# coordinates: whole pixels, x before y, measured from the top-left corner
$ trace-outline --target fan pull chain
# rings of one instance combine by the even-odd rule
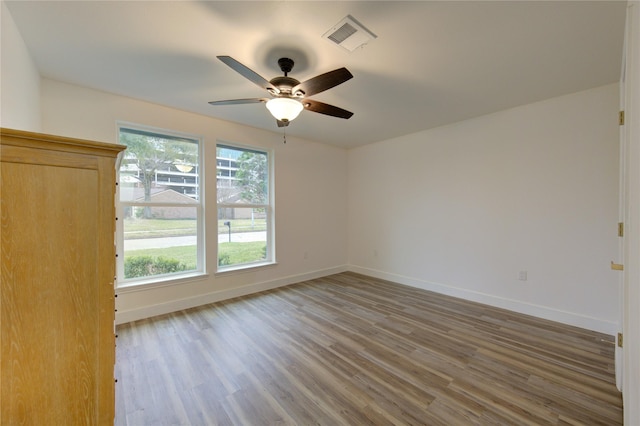
[[[285,145],[286,143],[286,127],[283,127],[283,139]]]

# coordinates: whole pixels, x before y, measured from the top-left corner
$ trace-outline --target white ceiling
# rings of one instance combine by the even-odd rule
[[[285,55],[297,61],[290,75],[301,81],[345,65],[355,78],[311,98],[355,112],[351,119],[345,120],[305,111],[287,128],[287,134],[348,148],[383,140],[513,107],[618,81],[620,76],[626,1],[472,1],[468,2],[394,1],[324,2],[290,1],[229,2],[209,1],[6,1],[8,7],[42,76],[281,133],[263,104],[211,106],[209,100],[263,97],[267,93],[215,58],[219,55],[230,55],[268,80],[281,74],[276,60]],[[349,13],[379,37],[351,54],[321,36]]]

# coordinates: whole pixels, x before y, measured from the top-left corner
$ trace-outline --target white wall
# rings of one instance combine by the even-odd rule
[[[0,10],[0,49],[1,53],[0,60],[0,126],[2,127],[33,131],[39,131],[41,127],[40,118],[40,95],[39,90],[40,76],[36,66],[29,53],[25,44],[5,3],[1,1]]]
[[[610,271],[610,261],[618,259],[617,223],[618,215],[618,85],[614,84],[525,106],[351,150],[349,154],[349,261],[351,270],[611,334],[618,330],[619,315],[616,272]],[[520,271],[527,271],[527,281],[518,280]]]
[[[119,291],[117,321],[124,322],[299,281],[346,270],[347,176],[347,150],[289,137],[284,145],[282,134],[269,132],[111,94],[43,78],[41,85],[43,132],[108,142],[117,142],[116,122],[120,120],[204,136],[205,145],[206,213],[207,241],[214,242],[217,238],[217,224],[215,204],[216,169],[215,144],[217,140],[240,143],[273,150],[275,159],[276,265],[243,272],[214,275],[216,262],[213,246],[209,246],[206,257],[210,274],[207,278],[191,280],[177,285]]]
[[[290,137],[284,146],[281,135],[51,80],[42,79],[42,119],[44,132],[107,141],[116,141],[116,121],[120,120],[203,135],[207,149],[205,167],[215,170],[214,145],[217,139],[274,149],[276,164],[276,233],[278,265],[247,272],[209,277],[176,285],[120,292],[118,299],[118,322],[123,322],[348,269],[400,282],[612,334],[618,330],[618,299],[615,272],[610,271],[609,262],[618,259],[616,234],[618,169],[617,85],[610,85],[355,149],[347,153],[343,150]],[[208,173],[206,201],[210,219],[207,241],[216,239],[214,193],[215,175]],[[207,251],[207,265],[215,267],[213,250]],[[518,272],[527,270],[527,281],[518,280]]]

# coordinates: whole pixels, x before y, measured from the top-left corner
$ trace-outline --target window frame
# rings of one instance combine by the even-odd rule
[[[274,178],[275,162],[273,150],[255,146],[223,140],[218,140],[215,145],[216,151],[216,204],[215,209],[216,231],[215,253],[216,269],[216,274],[224,274],[230,272],[247,270],[276,264],[275,235],[275,201]],[[246,263],[223,266],[219,266],[219,253],[218,214],[220,208],[264,208],[266,213],[266,259]],[[219,202],[218,197],[218,169],[219,165],[218,152],[219,147],[231,149],[258,153],[266,155],[267,159],[267,204],[237,203],[227,203]],[[230,163],[229,165],[224,167],[231,167]]]
[[[204,157],[205,153],[204,138],[200,135],[191,134],[157,127],[122,121],[117,121],[116,132],[119,144],[121,129],[127,129],[156,135],[163,137],[194,141],[197,145],[197,185],[198,194],[197,203],[193,204],[164,202],[146,203],[131,201],[123,201],[120,197],[120,168],[126,154],[126,150],[120,153],[116,166],[117,183],[115,196],[116,212],[116,233],[115,237],[117,258],[116,259],[116,287],[120,289],[133,288],[141,286],[165,285],[207,275],[205,251],[205,223],[206,219],[205,202],[205,178]],[[124,275],[125,258],[124,253],[124,220],[118,220],[124,217],[124,207],[138,206],[142,204],[151,207],[171,207],[196,208],[196,268],[187,271],[126,279]]]

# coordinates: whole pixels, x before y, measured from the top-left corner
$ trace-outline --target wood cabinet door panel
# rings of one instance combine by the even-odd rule
[[[113,371],[115,356],[113,328],[114,312],[113,277],[115,272],[113,243],[114,219],[115,154],[110,158],[103,156],[91,157],[88,153],[66,152],[39,148],[31,151],[23,146],[3,144],[0,172],[1,261],[0,281],[1,359],[0,424],[69,425],[113,424],[114,403]]]

